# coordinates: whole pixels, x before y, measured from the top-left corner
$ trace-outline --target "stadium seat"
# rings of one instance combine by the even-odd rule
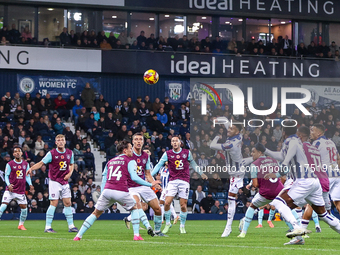
[[[216,194],[216,198],[219,199],[225,199],[226,198],[226,194],[222,192],[217,192]]]
[[[225,202],[225,200],[223,199],[218,199],[218,200],[220,203],[220,205],[224,206]]]
[[[187,205],[191,207],[193,204],[192,200],[193,199],[189,198],[187,204]]]
[[[203,187],[203,191],[206,192],[208,192],[208,186],[204,186],[206,187]]]

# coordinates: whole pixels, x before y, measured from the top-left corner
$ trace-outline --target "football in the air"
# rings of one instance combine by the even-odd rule
[[[159,75],[158,74],[155,70],[151,69],[150,69],[148,70],[147,70],[144,74],[143,78],[146,83],[150,85],[156,84],[157,83],[159,79]]]
[[[241,233],[244,225],[245,219],[245,218],[244,216],[240,221],[239,224],[239,230]]]

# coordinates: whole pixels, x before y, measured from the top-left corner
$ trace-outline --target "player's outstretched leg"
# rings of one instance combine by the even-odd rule
[[[257,228],[261,228],[264,226],[262,225],[264,213],[264,209],[263,208],[259,210],[258,215],[258,226],[255,227]]]
[[[6,209],[7,208],[7,204],[3,204],[5,203],[1,204],[0,209],[0,219],[3,213]]]
[[[48,209],[46,213],[46,222],[45,231],[43,232],[51,233],[55,233],[55,232],[52,228],[51,226],[53,221],[54,215],[56,208],[56,207],[51,204]]]
[[[275,210],[271,209],[270,210],[267,222],[271,228],[274,228],[274,223],[273,225],[272,220],[275,214]]]
[[[73,222],[73,217],[72,210],[70,206],[68,207],[65,206],[64,210],[64,214],[66,218],[68,224],[69,232],[77,232],[79,231],[75,226]]]
[[[28,210],[27,207],[25,208],[21,208],[20,218],[18,228],[20,230],[28,230],[24,227],[24,223],[27,217]]]
[[[327,223],[330,227],[331,228],[335,231],[340,234],[340,224],[338,219],[331,215],[326,211],[326,212],[322,214],[318,214],[318,215],[320,219],[321,220]]]
[[[136,241],[144,240],[139,234],[139,232],[140,218],[138,209],[133,209],[135,210],[131,210],[131,220],[133,227],[134,236],[133,240]]]
[[[91,214],[91,215],[86,218],[81,228],[74,239],[72,240],[76,241],[80,241],[83,235],[93,224],[97,219],[97,215],[96,217],[97,212],[101,212],[95,209],[95,212]],[[98,215],[100,216],[102,212]]]
[[[173,223],[174,224],[178,223],[177,222],[180,218],[180,216],[178,216],[175,210],[173,205],[172,204],[170,205],[171,215],[172,215],[174,220]]]
[[[142,210],[144,209],[136,209],[138,210],[139,218],[143,225],[145,226],[147,230],[149,235],[154,236],[153,231],[152,227],[151,227],[146,215],[144,211]]]
[[[253,218],[255,211],[255,209],[250,206],[249,206],[246,212],[244,222],[243,228],[240,235],[237,237],[243,238],[245,237],[248,229]]]
[[[221,236],[221,237],[225,237],[229,236],[232,231],[231,227],[232,225],[232,224],[236,209],[235,197],[231,196],[228,196],[228,217],[226,226],[224,231]]]
[[[167,210],[169,211],[165,211],[164,214],[166,224],[162,232],[164,234],[166,234],[169,230],[171,227],[172,226],[170,221],[171,217],[171,210]]]
[[[317,214],[313,209],[312,218],[315,224],[315,228],[317,233],[320,233],[321,232],[321,228],[319,223],[319,219]]]
[[[185,226],[186,221],[187,217],[187,211],[185,212],[181,211],[180,214],[180,232],[181,234],[185,234],[186,233]]]

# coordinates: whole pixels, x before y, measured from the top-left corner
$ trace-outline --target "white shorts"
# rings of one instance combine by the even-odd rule
[[[330,184],[330,189],[329,193],[332,200],[333,201],[340,201],[340,178],[329,178]]]
[[[325,205],[324,200],[322,194],[322,188],[318,179],[314,178],[316,179],[308,178],[310,179],[298,179],[294,181],[291,187],[288,192],[288,195],[294,200],[294,204],[300,207],[302,207],[306,204],[312,204],[318,206],[323,206]]]
[[[239,189],[243,187],[243,178],[235,177],[230,177],[230,181],[229,190],[228,192],[232,193],[237,194]]]
[[[169,197],[168,196],[172,197],[176,197],[177,194],[179,196],[177,197],[184,199],[188,199],[189,195],[189,189],[190,185],[189,183],[182,180],[172,180],[174,181],[169,181],[165,193],[165,197]]]
[[[19,194],[7,191],[5,191],[3,195],[2,202],[2,203],[6,203],[8,204],[13,200],[17,201],[18,204],[27,204],[27,200],[25,194]]]
[[[162,190],[161,195],[159,199],[161,201],[165,201],[165,199],[167,187],[166,188]]]
[[[146,203],[149,203],[151,200],[156,199],[157,199],[157,197],[155,193],[150,187],[144,186],[141,186],[137,187],[133,187],[129,188],[129,192],[133,197],[134,195],[138,196],[139,200],[143,199]]]
[[[272,202],[272,200],[267,199],[261,195],[259,194],[261,193],[257,193],[253,199],[252,200],[252,204],[258,208],[262,207],[263,206]]]
[[[291,188],[292,185],[294,181],[292,180],[294,179],[289,179],[291,178],[287,179],[286,180],[284,184],[284,189],[286,189],[286,190]]]
[[[117,202],[126,210],[130,211],[134,205],[137,203],[129,192],[120,191],[108,189],[104,189],[104,190],[98,199],[95,208],[100,211],[104,211],[110,207],[113,204]]]
[[[325,208],[327,211],[331,210],[331,202],[329,198],[329,192],[322,192],[322,194],[325,204]]]
[[[63,185],[58,182],[57,182],[50,180],[49,183],[49,199],[52,200],[56,200],[66,198],[71,198],[71,193],[69,184],[67,184]]]

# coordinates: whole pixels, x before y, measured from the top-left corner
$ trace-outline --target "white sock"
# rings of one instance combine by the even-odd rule
[[[171,213],[174,219],[178,218],[177,217],[177,214],[172,204],[170,206]]]
[[[291,211],[291,209],[287,206],[285,201],[281,198],[280,197],[276,197],[272,202],[271,205],[275,206],[275,207],[284,218],[292,225],[294,229],[299,228],[299,226],[298,222],[295,218]]]
[[[228,216],[227,223],[225,228],[227,229],[231,229],[232,224],[236,209],[236,206],[235,197],[229,196],[228,199]]]
[[[303,214],[303,210],[301,209],[294,209],[296,212],[299,218],[299,222],[300,220],[301,222]]]
[[[162,221],[164,220],[164,204],[162,204],[160,205],[161,209]]]
[[[331,228],[335,231],[340,234],[340,224],[338,219],[331,215],[327,212],[323,213],[325,214],[318,214],[318,215],[320,219],[321,220],[327,223],[330,227]]]

